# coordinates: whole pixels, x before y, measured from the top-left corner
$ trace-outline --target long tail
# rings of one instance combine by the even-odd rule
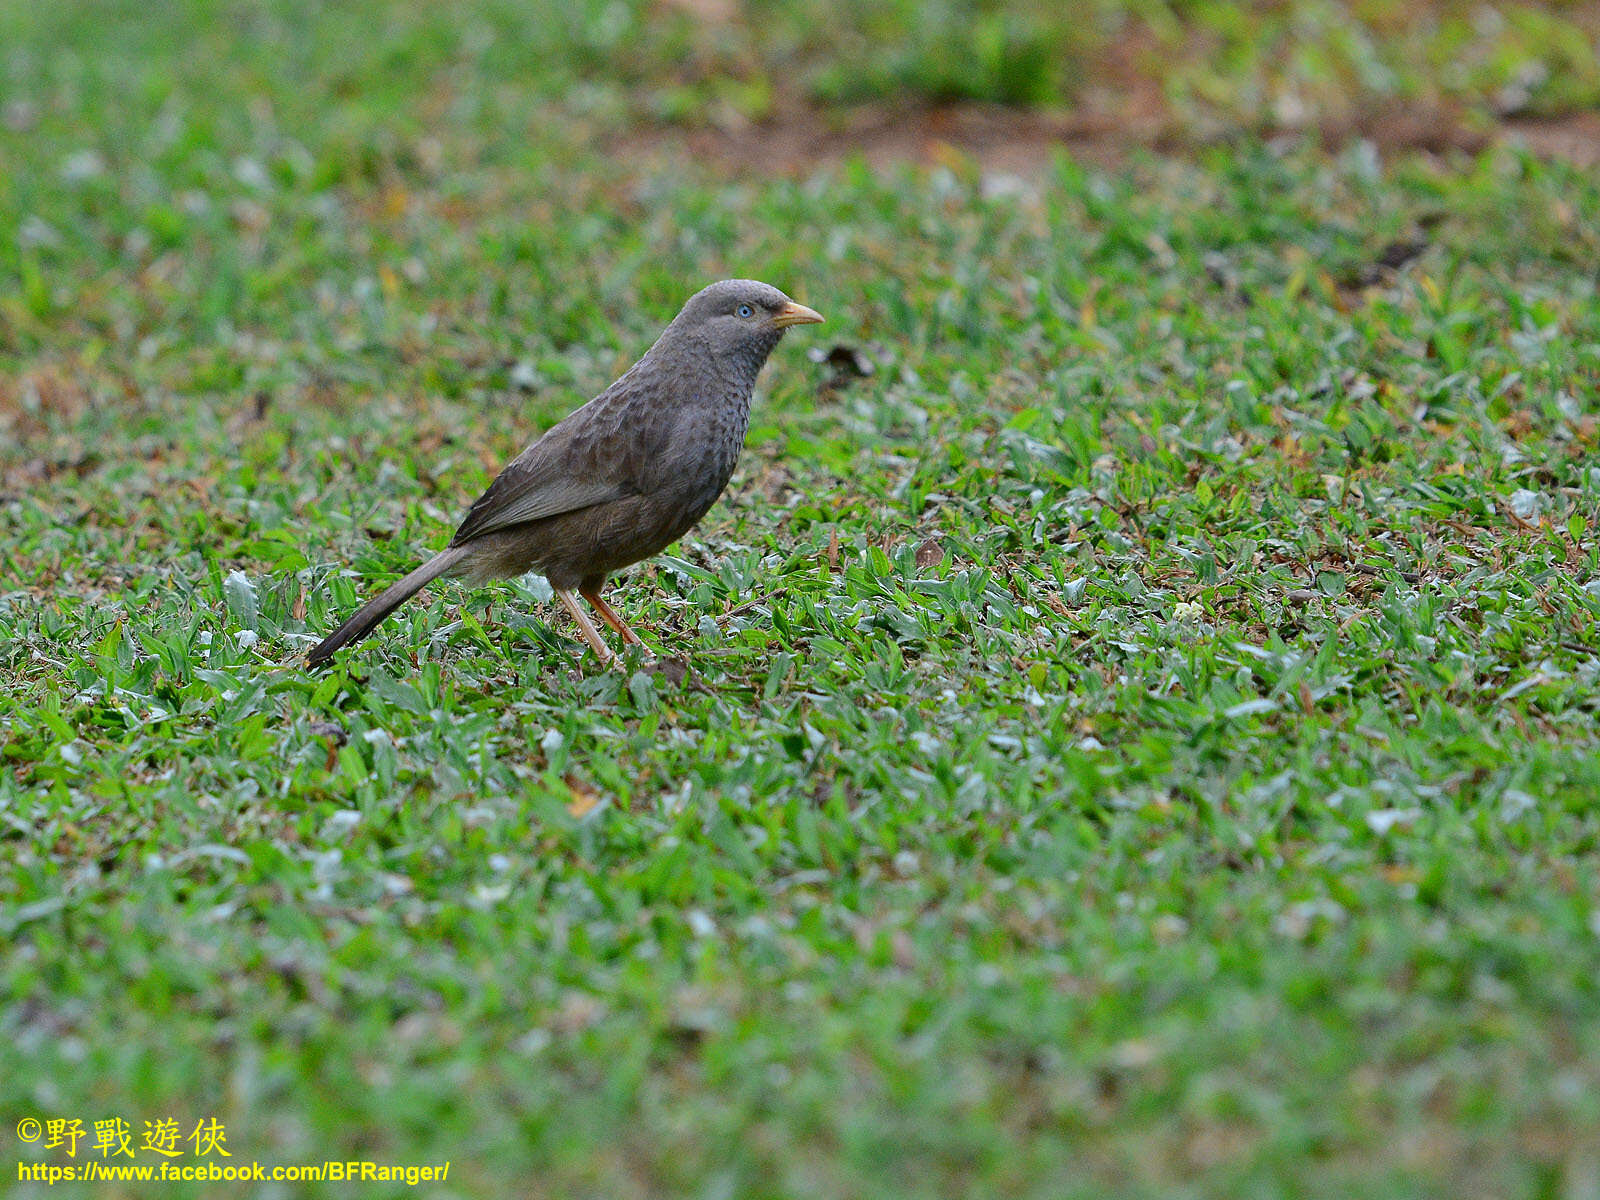
[[[465,547],[451,547],[432,558],[395,583],[363,606],[307,654],[307,665],[315,667],[325,663],[337,650],[364,637],[393,612],[429,583],[448,572],[465,553]]]

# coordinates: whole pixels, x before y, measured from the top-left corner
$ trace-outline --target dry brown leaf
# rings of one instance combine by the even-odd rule
[[[569,772],[564,779],[571,793],[571,798],[567,805],[567,810],[573,818],[580,819],[597,807],[601,800],[599,793]]]

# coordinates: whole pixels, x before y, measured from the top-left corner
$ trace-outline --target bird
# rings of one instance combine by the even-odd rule
[[[755,379],[789,327],[822,322],[823,316],[768,284],[745,278],[712,283],[691,297],[644,355],[608,388],[553,426],[508,463],[469,509],[446,547],[370,600],[307,653],[307,666],[322,666],[340,649],[363,638],[416,593],[438,578],[455,578],[474,585],[536,571],[543,574],[603,667],[617,659],[577,600],[581,595],[627,646],[644,643],[600,593],[610,574],[659,552],[697,524],[726,488],[744,443]]]

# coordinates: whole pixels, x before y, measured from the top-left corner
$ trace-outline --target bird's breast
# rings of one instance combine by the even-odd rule
[[[724,490],[737,464],[749,423],[749,403],[725,403],[697,405],[684,413],[675,430],[671,452],[663,457],[657,488],[662,494],[671,496],[688,522],[697,521]]]

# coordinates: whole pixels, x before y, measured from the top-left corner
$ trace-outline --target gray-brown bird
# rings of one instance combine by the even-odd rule
[[[644,356],[605,391],[558,423],[510,462],[471,507],[447,548],[375,597],[308,653],[308,665],[320,665],[342,647],[365,636],[409,598],[438,577],[456,577],[473,584],[535,571],[543,573],[603,664],[615,658],[575,597],[581,594],[628,644],[641,641],[600,594],[609,574],[659,552],[694,526],[724,490],[742,449],[756,376],[787,328],[824,319],[771,285],[751,280],[724,280],[694,295]]]

